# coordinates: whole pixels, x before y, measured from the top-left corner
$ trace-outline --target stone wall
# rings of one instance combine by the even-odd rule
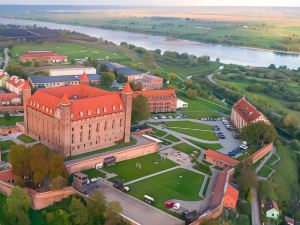
[[[6,135],[16,133],[21,132],[20,128],[17,126],[9,126],[5,127],[0,127],[0,135]]]
[[[4,181],[0,180],[0,193],[1,193],[7,196],[10,195],[11,192],[14,186],[14,185],[8,183]]]
[[[38,210],[49,207],[50,206],[57,202],[58,202],[72,195],[76,194],[76,192],[74,188],[72,187],[67,187],[61,190],[52,191],[44,192],[40,193],[33,190],[32,189],[28,189],[28,191],[32,199],[32,208],[36,210]]]
[[[269,144],[264,146],[248,158],[249,159],[250,159],[253,164],[260,160],[262,158],[270,152],[272,151],[273,147],[273,143],[271,143]]]
[[[148,144],[143,145],[135,147],[134,147],[121,151],[117,151],[96,157],[84,160],[74,160],[66,163],[66,166],[69,172],[72,173],[93,168],[95,168],[96,164],[98,164],[103,163],[104,159],[111,156],[115,156],[117,160],[117,161],[121,161],[130,159],[142,156],[153,153],[158,151],[158,147],[156,142],[151,142]]]

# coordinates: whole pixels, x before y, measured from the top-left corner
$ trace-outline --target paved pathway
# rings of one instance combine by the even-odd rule
[[[4,51],[4,60],[5,58],[3,70],[5,71],[8,65],[9,61],[8,48],[5,48]]]
[[[252,214],[252,225],[261,225],[260,218],[260,211],[258,197],[256,188],[251,188],[252,196],[251,204]]]
[[[136,222],[142,225],[184,225],[183,221],[154,207],[143,202],[130,196],[111,187],[107,184],[103,182],[98,182],[97,184],[98,188],[96,189],[102,192],[108,202],[116,201],[120,202],[120,204],[123,209],[122,214]],[[95,189],[90,192],[91,194]]]
[[[129,185],[133,183],[141,181],[152,177],[155,176],[171,171],[176,169],[180,168],[180,166],[177,166],[170,168],[159,172],[148,175],[134,180],[130,181],[126,183],[125,184],[125,185]]]

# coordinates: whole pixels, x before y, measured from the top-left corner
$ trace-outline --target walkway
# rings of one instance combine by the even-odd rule
[[[8,53],[9,49],[7,48],[5,48],[3,52],[4,52],[4,60],[5,58],[3,70],[5,71],[8,65],[9,61],[9,57]]]
[[[261,225],[260,218],[260,210],[258,198],[257,192],[256,188],[251,188],[252,198],[251,202],[252,216],[252,225]]]

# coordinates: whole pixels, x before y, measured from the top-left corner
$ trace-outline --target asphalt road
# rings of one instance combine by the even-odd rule
[[[136,199],[128,195],[113,188],[106,184],[102,181],[97,183],[98,188],[96,189],[102,192],[108,202],[115,201],[119,201],[123,209],[122,214],[131,219],[139,224],[144,225],[184,225],[184,222],[175,217],[172,216],[143,202]]]

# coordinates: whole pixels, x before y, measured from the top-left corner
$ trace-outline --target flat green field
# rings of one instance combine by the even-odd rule
[[[176,163],[170,160],[163,158],[157,153],[153,153],[148,155],[128,160],[119,162],[115,165],[103,169],[107,172],[117,174],[119,178],[126,182],[142,177],[155,173],[162,171],[175,166],[177,165]],[[137,163],[141,164],[141,169],[137,168]]]
[[[10,140],[5,140],[7,141],[2,141],[0,142],[0,146],[1,150],[7,150],[11,148],[11,146],[16,144],[16,143]]]
[[[264,177],[268,177],[269,174],[271,174],[272,170],[268,167],[265,166],[263,167],[262,168],[258,173],[259,176]]]
[[[193,168],[200,171],[201,172],[202,172],[210,176],[212,175],[212,172],[208,166],[204,164],[200,163],[196,163],[196,164]]]
[[[163,136],[167,135],[167,133],[163,131],[153,128],[152,129],[152,134],[159,137],[163,137]]]
[[[168,200],[173,199],[191,201],[197,201],[202,199],[199,195],[199,191],[202,185],[205,177],[200,174],[185,169],[179,168],[138,182],[129,185],[130,189],[129,194],[143,201],[143,196],[146,195],[153,197],[155,199],[154,206],[163,209],[164,207],[164,202]]]
[[[172,142],[178,142],[181,140],[172,135],[168,135],[164,137],[166,139]]]
[[[2,153],[1,156],[1,160],[7,162],[8,162],[8,153]]]
[[[25,44],[16,45],[12,48],[11,53],[13,57],[18,57],[27,51],[55,51],[61,54],[65,54],[69,56],[68,61],[75,59],[79,59],[83,58],[88,57],[92,59],[107,60],[124,61],[128,61],[128,58],[124,55],[110,51],[95,47],[91,47],[74,43],[61,42],[61,43],[56,42],[54,43],[48,42],[41,44],[29,44],[23,45]]]
[[[21,135],[20,135],[16,138],[25,143],[32,143],[36,141],[36,140],[30,137],[23,134]]]
[[[222,148],[223,146],[221,144],[215,143],[217,144],[213,144],[203,143],[199,142],[188,139],[185,139],[195,145],[200,147],[201,148],[206,150],[209,149],[214,150],[218,150]]]
[[[8,119],[3,118],[5,117],[0,117],[0,126],[12,126],[16,124],[16,122],[20,122],[24,121],[24,117],[22,116],[12,116]]]
[[[174,131],[180,133],[204,140],[215,141],[219,139],[217,137],[215,133],[216,132],[210,131],[192,130],[184,128],[169,128],[169,129]]]
[[[214,128],[210,125],[205,124],[201,123],[197,123],[188,121],[167,121],[163,123],[168,127],[177,128],[187,128],[203,130],[208,130],[212,131],[213,129]]]
[[[105,178],[106,177],[105,173],[102,172],[95,169],[87,169],[89,170],[81,171],[81,172],[87,175],[88,175],[89,179],[101,177],[101,178]]]
[[[278,156],[276,155],[272,155],[270,159],[269,157],[269,159],[266,163],[266,165],[271,166],[274,162],[279,160]]]
[[[192,146],[185,143],[182,143],[174,146],[173,147],[173,148],[179,151],[183,152],[187,154],[192,154],[196,151],[197,152],[201,151],[193,147]]]

